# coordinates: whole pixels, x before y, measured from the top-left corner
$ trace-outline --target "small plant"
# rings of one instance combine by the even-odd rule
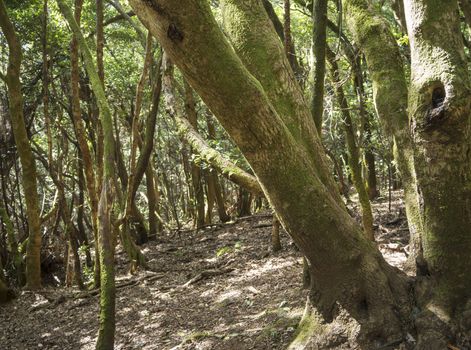
[[[219,257],[226,254],[231,252],[234,249],[230,248],[232,247],[227,246],[220,248],[219,248],[216,253],[216,256]]]

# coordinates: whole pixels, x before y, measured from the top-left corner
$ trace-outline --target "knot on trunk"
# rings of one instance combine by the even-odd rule
[[[441,82],[437,82],[432,85],[431,90],[431,100],[426,114],[425,123],[425,129],[430,129],[438,127],[447,118],[446,107],[445,100],[446,102],[446,92],[444,86]]]
[[[174,23],[170,23],[168,28],[167,31],[167,35],[169,39],[176,43],[180,42],[183,40],[184,36],[182,32],[180,30]]]

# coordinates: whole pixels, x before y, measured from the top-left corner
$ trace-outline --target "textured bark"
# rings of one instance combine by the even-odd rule
[[[196,210],[196,227],[199,228],[205,224],[205,208],[203,184],[203,179],[202,172],[199,165],[194,162],[191,162],[191,182],[193,190],[194,197]],[[192,89],[189,84],[185,82],[185,111],[186,117],[193,129],[197,132],[198,128],[196,107]],[[208,214],[211,210],[209,207],[209,198],[208,201]],[[194,152],[191,148],[189,152]],[[212,202],[210,205],[212,206]]]
[[[420,237],[422,230],[422,219],[420,213],[420,204],[415,171],[412,136],[410,132],[407,111],[407,86],[402,61],[397,44],[385,21],[375,14],[373,5],[367,0],[345,0],[345,7],[347,14],[347,22],[358,45],[365,55],[373,87],[373,97],[376,111],[384,126],[385,134],[392,134],[394,141],[394,156],[403,180],[405,202],[409,227],[411,234],[412,250],[411,259],[415,259],[419,272],[423,263]]]
[[[291,67],[294,67],[295,61],[295,57],[292,51],[293,46],[293,42],[291,34],[291,17],[290,0],[284,0],[284,23],[283,27],[284,31],[284,46],[285,54]]]
[[[459,0],[459,5],[464,14],[467,25],[471,28],[471,4],[470,0]]]
[[[424,222],[423,244],[424,256],[428,272],[436,284],[433,288],[433,301],[452,313],[471,297],[471,259],[468,258],[471,251],[471,232],[470,123],[470,96],[471,86],[460,31],[460,23],[457,1],[442,2],[427,0],[406,0],[405,6],[411,49],[411,85],[409,97],[409,106],[412,122],[418,183],[423,199],[422,207]]]
[[[100,117],[104,135],[104,162],[103,166],[104,172],[98,211],[99,215],[99,250],[101,272],[100,277],[100,327],[97,342],[96,349],[103,350],[110,350],[114,348],[115,317],[115,291],[114,268],[114,248],[113,244],[111,218],[111,210],[113,205],[115,169],[115,151],[111,111],[106,98],[102,83],[98,75],[89,49],[77,23],[74,18],[72,12],[62,0],[57,0],[59,6],[62,13],[66,19],[77,41],[84,60],[85,67],[89,76],[92,89],[96,97],[100,111]]]
[[[158,219],[157,212],[159,205],[160,199],[159,197],[158,186],[156,182],[156,177],[151,163],[150,162],[145,172],[146,178],[146,185],[148,204],[149,235],[149,237],[154,237],[158,235],[161,231],[161,225]]]
[[[369,199],[372,200],[376,198],[380,195],[377,184],[376,170],[374,153],[370,149],[366,149],[364,155],[367,172],[367,188]]]
[[[307,105],[300,94],[284,55],[273,55],[263,63],[269,77],[291,76],[293,78],[266,80],[260,75],[258,80],[250,73],[236,54],[219,28],[205,0],[185,0],[177,3],[169,0],[131,0],[130,4],[141,20],[159,40],[166,52],[237,144],[249,162],[283,225],[310,262],[312,280],[316,282],[316,289],[312,296],[317,308],[329,319],[336,314],[336,302],[344,308],[362,325],[360,338],[372,347],[367,337],[374,337],[376,342],[383,343],[402,337],[402,317],[407,318],[409,313],[406,279],[386,263],[374,245],[365,238],[361,230],[345,209],[331,176]],[[260,2],[245,1],[243,5],[236,1],[234,6],[253,14],[246,18],[258,18],[269,25],[266,32],[259,26],[251,26],[253,32],[262,33],[257,44],[271,44],[276,49],[279,41]],[[296,108],[282,109],[280,94],[276,94],[274,86],[287,100],[295,103]],[[234,13],[233,25],[246,22]],[[251,67],[255,73],[263,67],[261,62]],[[258,46],[247,45],[249,51]],[[251,54],[242,60],[249,62]],[[236,52],[243,47],[235,45]],[[295,119],[300,123],[290,123]]]
[[[313,42],[312,46],[314,63],[312,70],[312,93],[311,112],[319,135],[321,135],[323,114],[324,104],[323,105],[324,95],[325,61],[326,57],[326,46],[327,6],[327,0],[313,0]]]
[[[80,105],[79,78],[79,53],[77,40],[73,36],[70,47],[71,69],[71,105],[74,128],[77,141],[82,158],[90,207],[95,247],[94,276],[94,286],[100,286],[100,267],[99,258],[98,235],[98,199],[93,158],[87,141],[87,137],[84,125]],[[76,22],[80,27],[80,22],[83,0],[75,0],[74,17]]]
[[[104,9],[103,0],[96,0],[96,58],[97,72],[104,90],[105,88],[105,72],[103,59],[105,42],[104,41]],[[97,197],[100,192],[103,178],[103,154],[104,150],[103,135],[103,129],[99,119],[99,111],[95,111],[94,115],[95,119],[94,122],[97,129],[92,131],[96,139],[96,169]]]
[[[224,0],[223,12],[225,29],[235,50],[245,67],[262,86],[264,91],[277,113],[296,140],[304,144],[306,150],[316,166],[316,174],[319,178],[329,189],[338,202],[342,203],[337,187],[331,176],[330,170],[311,115],[308,104],[290,69],[284,50],[271,23],[259,1],[255,0],[244,1],[234,0]]]
[[[214,188],[216,203],[217,203],[218,211],[219,218],[221,222],[227,222],[231,218],[227,214],[225,204],[225,199],[217,173],[215,171],[211,170],[208,175],[209,182],[211,182]],[[208,130],[208,136],[210,140],[216,140],[216,131],[213,123],[210,114],[206,114],[206,122]]]
[[[279,232],[280,230],[280,223],[278,219],[274,213],[273,218],[272,224],[271,239],[271,248],[273,252],[277,252],[277,251],[281,250],[281,245]]]
[[[37,182],[36,165],[26,130],[23,112],[23,98],[21,89],[20,74],[22,56],[21,45],[14,28],[8,16],[3,0],[0,0],[0,27],[7,41],[9,51],[7,73],[5,80],[8,88],[9,106],[11,121],[15,142],[22,166],[22,182],[25,198],[29,231],[28,242],[26,256],[26,277],[27,287],[31,289],[39,289],[41,286],[41,268],[40,263],[41,241],[39,201],[37,189]]]

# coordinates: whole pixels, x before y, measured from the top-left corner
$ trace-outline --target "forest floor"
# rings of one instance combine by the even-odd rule
[[[286,233],[282,233],[282,250],[277,253],[270,252],[271,215],[260,214],[220,226],[209,227],[203,230],[169,234],[142,246],[152,271],[139,271],[135,276],[128,273],[125,255],[118,248],[116,349],[199,349],[203,350],[285,349],[295,334],[296,327],[302,315],[307,293],[302,287],[302,258]],[[96,292],[84,292],[50,286],[37,293],[23,291],[18,298],[0,308],[0,349],[94,349],[98,325],[98,296]],[[373,202],[378,246],[391,264],[401,268],[406,258],[408,232],[400,192],[394,192],[390,211],[387,197]],[[348,205],[356,213],[355,203]]]

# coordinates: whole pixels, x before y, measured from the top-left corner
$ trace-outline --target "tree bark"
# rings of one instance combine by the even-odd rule
[[[92,154],[88,145],[84,124],[83,125],[82,112],[80,107],[79,76],[79,52],[77,40],[74,36],[71,41],[70,51],[71,63],[71,102],[73,121],[76,138],[80,149],[80,153],[82,157],[87,189],[90,205],[92,224],[95,246],[94,275],[94,286],[100,286],[100,269],[98,239],[98,197],[96,185],[96,179]],[[74,17],[76,22],[80,27],[80,22],[83,0],[75,0]]]
[[[100,293],[100,325],[96,348],[98,350],[112,350],[114,346],[115,320],[115,304],[116,294],[115,284],[113,235],[111,221],[111,211],[113,204],[115,176],[115,149],[113,131],[113,123],[110,108],[107,101],[101,80],[100,80],[89,49],[77,23],[74,18],[72,12],[62,0],[56,0],[59,6],[61,11],[68,23],[77,41],[84,59],[85,67],[90,78],[91,86],[97,100],[100,111],[101,122],[104,134],[104,162],[103,166],[104,172],[98,211],[99,215],[99,239],[101,276]]]
[[[218,176],[214,169],[211,169],[208,175],[209,181],[213,183],[219,218],[221,222],[226,222],[231,218],[227,215],[224,196]],[[208,136],[210,140],[216,140],[216,130],[213,123],[211,119],[211,114],[206,114],[206,122],[208,130]]]
[[[191,177],[196,210],[196,227],[199,228],[205,224],[205,206],[203,184],[203,179],[202,172],[199,165],[192,161],[191,164]],[[196,107],[192,89],[185,81],[185,107],[186,117],[193,129],[197,132],[198,128]],[[192,147],[189,151],[193,153]]]
[[[0,26],[7,41],[9,49],[7,73],[5,80],[8,87],[9,104],[11,121],[15,142],[22,166],[22,183],[25,196],[29,233],[26,257],[26,276],[27,288],[34,289],[39,289],[41,286],[41,263],[40,259],[41,247],[40,216],[37,183],[36,165],[26,130],[23,112],[23,98],[21,88],[20,75],[22,55],[21,44],[17,36],[14,28],[8,16],[3,0],[0,0]]]
[[[326,51],[326,40],[327,36],[326,32],[327,18],[327,0],[313,0],[313,38],[312,49],[314,62],[311,75],[312,75],[312,93],[311,112],[319,135],[321,135],[322,130],[324,92],[325,67]]]
[[[470,93],[471,87],[460,29],[460,23],[457,1],[440,2],[428,0],[405,0],[405,8],[411,47],[411,86],[409,94],[409,109],[412,122],[418,183],[423,199],[422,213],[424,222],[423,249],[427,269],[434,283],[432,300],[452,314],[471,297],[471,259],[467,259],[471,251],[471,226],[470,133]]]

